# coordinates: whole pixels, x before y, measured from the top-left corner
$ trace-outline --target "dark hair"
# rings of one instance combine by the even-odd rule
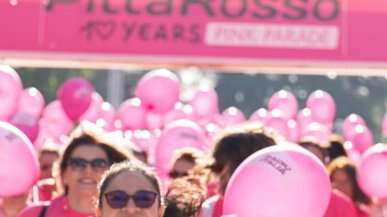
[[[164,213],[164,217],[195,217],[198,215],[201,206],[207,195],[206,188],[199,178],[192,175],[191,176],[180,178],[173,180],[166,195],[167,206]]]
[[[152,169],[141,162],[137,161],[130,162],[128,161],[117,163],[118,164],[113,164],[110,169],[105,172],[98,186],[98,197],[97,206],[102,209],[102,199],[105,192],[110,183],[115,177],[124,172],[137,172],[144,176],[151,184],[155,189],[158,196],[158,202],[160,207],[163,203],[161,196],[161,189],[159,180],[156,174]]]
[[[127,160],[133,160],[132,155],[128,152],[117,147],[118,144],[112,144],[107,141],[108,137],[104,138],[105,134],[102,132],[95,129],[90,125],[82,125],[75,130],[71,139],[65,149],[59,161],[59,166],[57,174],[61,176],[68,166],[68,162],[71,156],[75,149],[82,146],[89,146],[100,147],[106,154],[108,158],[110,164],[121,162]],[[66,185],[64,188],[64,194],[67,195],[68,190]]]
[[[173,163],[174,163],[179,160],[184,160],[194,164],[196,164],[198,160],[202,158],[204,154],[199,150],[194,148],[189,148],[189,147],[187,148],[183,148],[179,149],[174,152],[174,158]]]
[[[321,160],[324,165],[329,161],[327,158],[328,156],[326,147],[322,146],[325,145],[320,143],[316,140],[310,140],[306,139],[308,140],[303,140],[298,143],[300,146],[307,149],[309,147],[313,147],[317,149],[321,152],[323,160],[322,158]]]
[[[330,139],[330,144],[327,150],[329,156],[329,160],[332,161],[337,158],[343,156],[347,156],[346,152],[344,148],[343,140],[340,136],[336,135],[332,135]]]
[[[363,204],[369,205],[371,201],[369,197],[361,190],[357,181],[356,175],[357,171],[356,170],[356,166],[346,157],[339,157],[334,160],[329,164],[328,169],[331,180],[336,171],[341,170],[343,171],[349,176],[351,184],[353,187],[354,191],[353,198],[351,198],[353,202]]]
[[[252,154],[262,149],[276,144],[278,140],[277,135],[272,131],[268,131],[262,127],[255,127],[245,126],[245,127],[234,129],[224,134],[220,138],[216,143],[212,154],[213,162],[210,166],[211,171],[217,174],[221,173],[226,165],[231,175],[241,163],[248,157]],[[225,190],[226,186],[222,186],[228,183],[222,183],[224,184],[218,187],[221,193]]]
[[[275,145],[277,140],[276,135],[272,134],[261,127],[253,128],[235,129],[227,132],[221,136],[219,140],[215,144],[212,155],[214,161],[210,168],[213,172],[218,173],[222,170],[224,166],[229,165],[231,170],[234,171],[239,165],[239,164],[249,156],[257,151],[270,146]]]

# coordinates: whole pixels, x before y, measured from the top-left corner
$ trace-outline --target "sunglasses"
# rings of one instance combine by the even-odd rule
[[[189,174],[186,172],[180,172],[176,171],[172,171],[169,173],[169,177],[174,179],[177,178],[186,176]]]
[[[75,170],[77,170],[81,171],[86,169],[89,164],[93,170],[98,171],[106,170],[109,166],[109,162],[106,160],[101,158],[97,158],[90,161],[87,160],[82,158],[70,158],[68,162],[68,166]]]
[[[104,194],[108,205],[112,208],[115,209],[120,209],[126,207],[128,202],[132,198],[136,207],[141,208],[150,208],[154,203],[157,196],[157,193],[151,191],[143,190],[137,191],[135,194],[131,195],[127,194],[125,191],[117,190],[115,191],[108,192]]]

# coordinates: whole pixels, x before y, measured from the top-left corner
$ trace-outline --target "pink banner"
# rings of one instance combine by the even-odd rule
[[[179,62],[214,63],[225,59],[242,64],[246,63],[253,64],[268,60],[312,62],[359,62],[387,64],[387,3],[383,0],[209,0],[22,0],[2,0],[0,4],[0,55],[4,57],[15,54],[22,55],[29,55],[33,54],[47,56],[66,55],[67,59],[95,56],[122,59],[134,59],[146,61],[155,61],[159,58],[168,60],[172,63],[180,58]]]

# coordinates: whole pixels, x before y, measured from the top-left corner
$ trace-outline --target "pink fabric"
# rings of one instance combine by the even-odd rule
[[[45,217],[95,217],[94,213],[90,214],[77,212],[69,207],[67,197],[60,197],[53,200],[47,210],[46,213]],[[20,217],[38,217],[43,207],[42,205],[38,206],[29,207],[23,210],[19,216]]]
[[[0,207],[0,217],[7,217],[4,212],[1,206]]]
[[[215,204],[213,215],[213,217],[221,217],[222,215],[223,204],[224,198],[222,197],[221,196]]]
[[[324,217],[358,217],[357,213],[356,208],[350,199],[340,192],[333,190],[331,195],[331,199],[328,208]]]
[[[39,195],[39,201],[50,201],[54,198],[52,198],[52,194],[55,188],[55,186],[53,185],[43,185],[45,186],[40,186],[38,187]]]
[[[215,182],[211,182],[213,183],[209,183],[207,187],[207,198],[211,197],[212,196],[216,195],[217,189],[217,183]]]

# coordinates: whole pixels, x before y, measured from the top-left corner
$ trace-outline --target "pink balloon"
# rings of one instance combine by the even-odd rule
[[[301,139],[299,140],[305,140],[312,139],[313,141],[315,140],[320,144],[328,144],[331,133],[331,132],[327,127],[322,124],[317,122],[312,122],[314,123],[310,123],[306,128],[301,130]]]
[[[333,98],[330,94],[326,92],[321,90],[317,90],[312,93],[308,98],[306,103],[308,108],[310,108],[312,115],[313,120],[317,122],[324,123],[330,123],[334,121],[336,114],[336,107],[335,102]]]
[[[289,120],[287,123],[289,132],[288,135],[288,140],[292,142],[297,143],[300,141],[300,132],[299,127],[297,123],[297,121],[293,120]]]
[[[298,113],[297,117],[297,121],[300,130],[306,129],[309,124],[313,122],[312,115],[312,113],[310,109],[308,108],[304,108]]]
[[[16,71],[9,66],[0,65],[0,97],[1,101],[0,106],[0,120],[8,120],[16,111],[18,101],[19,97],[23,89],[22,83],[20,78]]]
[[[29,114],[20,112],[15,114],[10,121],[10,123],[16,127],[24,133],[29,139],[32,143],[35,141],[38,135],[39,131],[39,119]]]
[[[282,216],[291,217],[320,217],[324,215],[329,203],[331,192],[331,186],[328,174],[324,166],[317,158],[307,151],[296,145],[292,144],[282,144],[263,149],[255,153],[242,162],[242,163],[233,174],[227,186],[224,198],[223,211],[223,215],[235,215],[239,217],[278,217]]]
[[[94,90],[93,86],[87,80],[80,78],[72,78],[63,83],[58,90],[58,98],[62,106],[64,111],[68,117],[70,119],[75,122],[79,121],[80,117],[86,112],[90,105],[92,101],[92,97]]]
[[[209,145],[218,134],[221,130],[222,128],[218,125],[215,123],[210,123],[206,124],[203,128],[205,129],[205,131],[207,138],[208,143]]]
[[[137,130],[133,132],[131,139],[140,149],[148,153],[150,148],[156,145],[157,141],[155,138],[149,131],[145,130]]]
[[[17,108],[17,113],[19,112],[28,114],[32,116],[32,117],[39,118],[43,111],[45,104],[44,98],[40,91],[33,87],[31,87],[26,89],[21,93]]]
[[[164,117],[164,125],[166,125],[177,120],[184,119],[188,119],[193,120],[192,108],[193,107],[189,105],[185,105],[179,102],[175,105],[175,108],[167,113]]]
[[[387,137],[387,112],[384,116],[382,124],[382,135],[386,137]]]
[[[268,119],[265,124],[265,127],[274,129],[276,132],[286,138],[290,137],[289,136],[288,120],[285,119],[282,115],[281,111],[276,109],[272,111],[271,111]]]
[[[269,101],[268,106],[269,111],[276,109],[279,109],[282,113],[283,117],[286,119],[290,119],[295,118],[296,115],[298,110],[298,104],[297,100],[293,94],[285,90],[281,90],[272,95],[272,96]]]
[[[59,101],[57,100],[48,104],[46,108],[44,109],[42,117],[39,123],[40,127],[41,130],[45,130],[48,134],[56,138],[59,138],[60,136],[68,134],[72,129],[74,125],[72,121],[68,118],[63,109]]]
[[[249,120],[253,122],[258,122],[262,124],[266,124],[265,123],[267,120],[269,115],[268,111],[264,108],[260,108],[257,110],[251,115]]]
[[[170,71],[166,69],[158,69],[150,72],[145,75],[139,82],[136,88],[136,96],[140,99],[142,103],[141,105],[148,111],[159,113],[165,113],[173,109],[175,104],[179,101],[180,88],[180,84],[178,78]]]
[[[356,125],[362,125],[366,126],[366,123],[364,119],[360,116],[356,114],[353,113],[351,114],[345,118],[342,127],[344,135],[345,138],[349,138],[349,134],[353,131]]]
[[[122,103],[118,111],[118,116],[122,123],[122,126],[124,130],[128,130],[128,129],[132,130],[143,129],[146,127],[146,113],[145,109],[141,106],[141,101],[137,98],[131,98]]]
[[[180,148],[187,147],[197,148],[198,149],[203,150],[207,147],[206,143],[206,139],[205,132],[201,129],[199,125],[189,120],[183,119],[184,120],[179,120],[167,125],[161,135],[155,148],[155,161],[158,171],[161,175],[165,175],[169,172],[171,160],[175,151]]]
[[[146,123],[147,129],[152,130],[158,129],[162,129],[164,125],[164,118],[160,113],[148,112],[146,114]]]
[[[102,127],[106,130],[111,131],[115,129],[114,123],[116,119],[116,112],[114,108],[110,103],[106,102],[103,102],[101,106],[100,116],[97,120],[97,125],[101,126]],[[101,124],[98,122],[102,122]]]
[[[79,120],[86,120],[95,123],[101,117],[101,113],[102,105],[104,102],[103,98],[96,92],[93,92],[91,99],[91,102],[88,108],[84,114],[83,113]]]
[[[19,130],[8,123],[0,122],[0,193],[0,197],[3,197],[17,195],[27,192],[37,181],[40,175],[40,170],[36,152],[33,146],[26,136]]]
[[[57,142],[57,139],[52,137],[46,130],[47,129],[40,129],[37,137],[34,142],[35,149],[39,150],[46,145],[46,142],[50,140],[53,141]]]
[[[190,103],[192,107],[194,116],[196,120],[204,120],[209,121],[213,120],[214,116],[214,115],[219,114],[218,105],[218,96],[215,90],[211,88],[206,88],[208,89],[202,89],[197,91],[194,95],[190,102]]]
[[[231,126],[244,123],[246,120],[245,116],[244,115],[238,108],[234,107],[230,107],[223,111],[223,112],[221,116],[221,121],[220,125],[227,127],[227,126]]]
[[[349,135],[348,141],[349,141],[353,144],[353,148],[361,153],[362,153],[367,149],[374,144],[373,136],[371,132],[368,127],[361,125],[357,125],[354,129]]]
[[[387,198],[387,190],[386,186],[387,180],[387,175],[386,171],[387,165],[387,148],[385,144],[377,144],[365,152],[361,158],[358,170],[357,178],[360,186],[364,192],[373,197],[383,198]]]
[[[350,159],[357,165],[359,164],[361,156],[361,153],[355,149],[353,148],[353,144],[351,142],[347,141],[344,144],[344,148],[349,159]]]

